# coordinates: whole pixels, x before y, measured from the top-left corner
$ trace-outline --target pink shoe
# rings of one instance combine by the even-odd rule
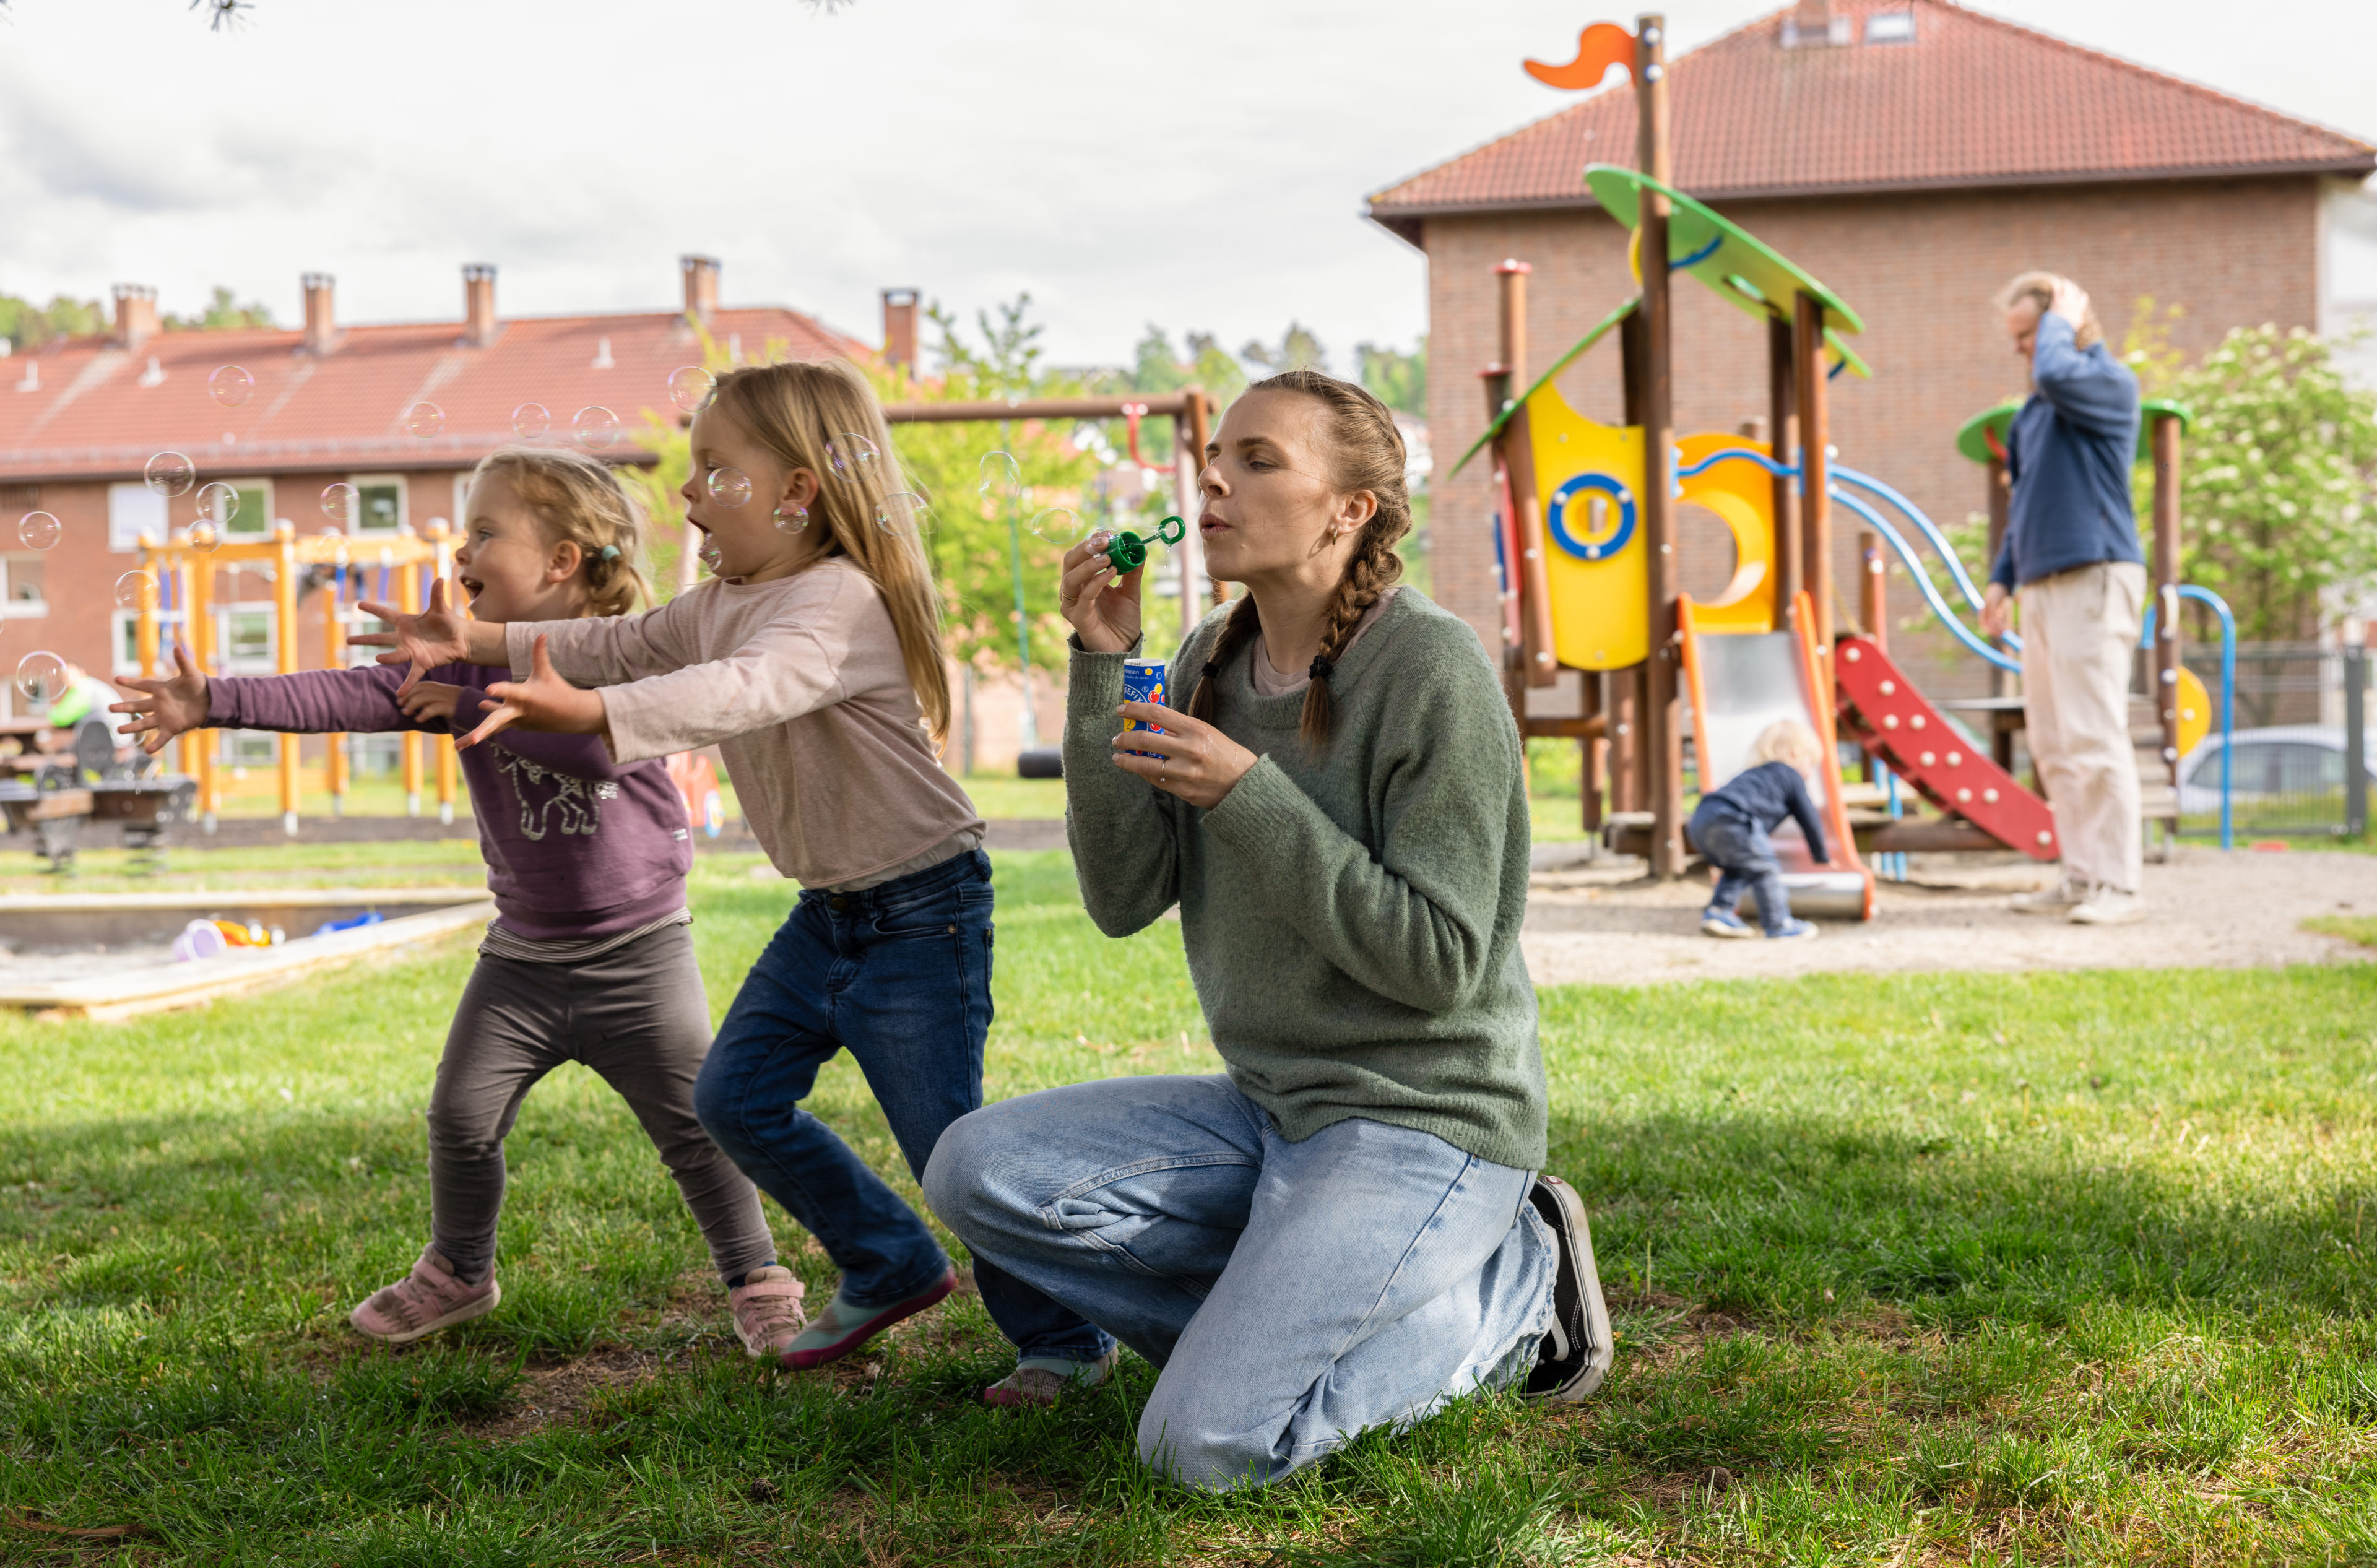
[[[828,1363],[859,1348],[870,1337],[903,1319],[926,1310],[955,1289],[957,1277],[953,1267],[933,1284],[914,1297],[876,1311],[845,1303],[839,1291],[827,1305],[818,1323],[797,1337],[782,1357],[783,1365],[797,1371],[810,1370]]]
[[[493,1274],[477,1286],[463,1283],[449,1271],[445,1259],[431,1247],[425,1250],[407,1276],[376,1292],[351,1313],[350,1323],[364,1335],[388,1344],[409,1344],[438,1330],[485,1315],[497,1306],[502,1295]]]
[[[807,1323],[803,1303],[805,1286],[786,1267],[769,1265],[747,1272],[746,1285],[730,1289],[730,1301],[736,1331],[749,1357],[782,1356]]]

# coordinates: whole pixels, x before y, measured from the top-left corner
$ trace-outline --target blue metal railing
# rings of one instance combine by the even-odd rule
[[[2233,707],[2237,650],[2236,627],[2233,613],[2221,597],[2210,590],[2194,584],[2177,584],[2176,594],[2210,606],[2222,626],[2222,688],[2220,715],[2221,749],[2220,761],[2220,844],[2224,850],[2233,849],[2232,744]],[[2156,635],[2158,604],[2149,604],[2143,618],[2141,648],[2151,648]],[[2157,694],[2157,701],[2175,700],[2176,694]]]

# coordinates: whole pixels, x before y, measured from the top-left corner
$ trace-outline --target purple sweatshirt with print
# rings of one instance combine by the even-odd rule
[[[598,736],[535,734],[508,729],[459,754],[473,804],[500,924],[530,941],[615,936],[683,909],[692,851],[683,799],[660,760],[615,764]],[[209,679],[210,725],[298,733],[405,731],[456,734],[444,720],[414,721],[395,700],[405,666],[371,665],[345,670]],[[511,676],[507,669],[454,664],[431,670],[425,678],[477,690]]]

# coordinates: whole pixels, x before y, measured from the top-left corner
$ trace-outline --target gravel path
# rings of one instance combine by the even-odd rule
[[[2377,856],[2342,853],[2228,853],[2190,846],[2168,863],[2144,868],[2148,918],[2135,925],[2099,928],[2010,911],[2008,894],[2047,883],[2047,870],[2023,859],[1977,864],[1977,857],[1917,856],[1909,884],[1881,883],[1877,917],[1871,922],[1822,921],[1821,939],[1806,942],[1723,941],[1699,936],[1697,916],[1708,895],[1704,879],[1661,884],[1640,879],[1639,865],[1538,872],[1523,939],[1532,975],[1539,985],[1781,976],[1839,972],[2014,971],[2099,968],[2244,967],[2369,957],[2369,949],[2300,929],[2300,921],[2321,914],[2377,914]]]

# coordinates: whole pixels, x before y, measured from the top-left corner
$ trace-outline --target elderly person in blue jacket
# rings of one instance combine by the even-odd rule
[[[2056,886],[2015,899],[2016,908],[2094,925],[2128,923],[2143,917],[2140,782],[2129,730],[2129,679],[2145,590],[2145,571],[2129,486],[2140,420],[2138,382],[2107,347],[2086,295],[2071,279],[2033,271],[2015,278],[1999,296],[2006,331],[2032,368],[2034,391],[2016,415],[2005,440],[2011,492],[2009,525],[1986,592],[1982,628],[1994,637],[2007,630],[2018,597],[2027,744],[2056,819],[2063,859]]]

